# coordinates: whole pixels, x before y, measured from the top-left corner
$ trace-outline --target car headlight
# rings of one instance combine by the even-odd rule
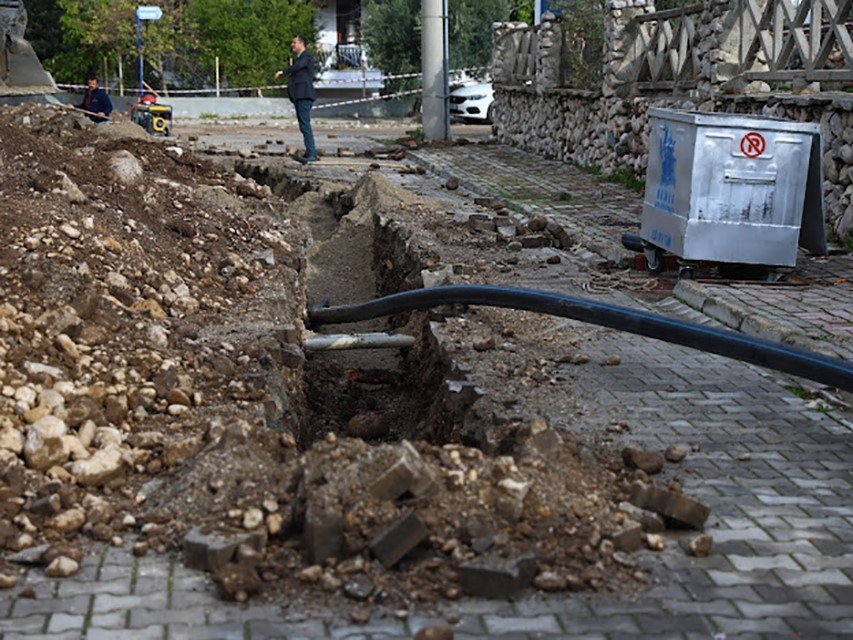
[[[466,100],[470,100],[474,101],[483,99],[488,97],[484,94],[480,95],[468,96],[467,95]]]

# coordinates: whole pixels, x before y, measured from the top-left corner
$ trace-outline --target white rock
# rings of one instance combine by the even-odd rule
[[[23,450],[25,440],[23,434],[15,428],[7,427],[0,430],[0,449],[4,449],[20,455]]]
[[[78,483],[87,486],[98,486],[106,483],[121,474],[123,467],[121,451],[116,446],[110,446],[97,451],[88,459],[79,460],[73,464],[71,471]]]
[[[68,237],[72,239],[76,239],[80,238],[82,234],[80,230],[76,227],[70,224],[64,224],[60,226],[60,230]]]
[[[86,516],[84,511],[80,508],[75,507],[67,510],[55,516],[46,522],[47,526],[55,529],[63,533],[69,533],[79,529],[86,523]]]
[[[72,559],[65,556],[59,556],[52,561],[45,570],[45,574],[50,577],[67,577],[76,574],[79,570],[79,566],[77,562]]]
[[[24,453],[29,466],[37,470],[44,471],[56,465],[60,465],[67,461],[69,454],[67,444],[63,437],[68,432],[65,422],[53,416],[45,416],[29,427],[24,448]]]
[[[243,527],[248,530],[253,530],[259,527],[264,521],[263,511],[257,508],[248,508],[243,515]]]
[[[110,158],[108,164],[112,174],[119,183],[126,185],[132,185],[138,183],[143,176],[144,171],[142,165],[139,160],[128,151],[121,150],[114,153]]]

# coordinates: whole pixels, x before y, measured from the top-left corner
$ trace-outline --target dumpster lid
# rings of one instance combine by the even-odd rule
[[[651,108],[647,111],[649,116],[665,120],[681,122],[689,124],[722,127],[771,130],[775,131],[796,133],[815,134],[820,133],[820,126],[816,123],[810,123],[796,122],[784,119],[758,115],[692,111],[657,108]]]

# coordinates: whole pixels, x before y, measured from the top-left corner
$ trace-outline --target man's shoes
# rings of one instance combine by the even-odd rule
[[[294,159],[300,163],[308,165],[316,163],[319,159],[315,156],[310,158],[305,156],[295,156]]]

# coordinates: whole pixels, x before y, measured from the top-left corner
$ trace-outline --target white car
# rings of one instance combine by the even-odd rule
[[[450,93],[450,116],[470,120],[476,120],[486,122],[492,122],[492,106],[494,99],[494,91],[491,83],[481,83],[459,88]]]

